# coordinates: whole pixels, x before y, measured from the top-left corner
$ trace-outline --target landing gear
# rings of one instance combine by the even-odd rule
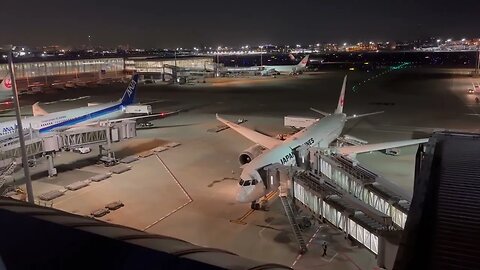
[[[268,209],[268,200],[266,199],[262,199],[262,200],[258,202],[256,201],[252,201],[251,204],[251,209],[256,210],[260,210],[267,211]]]
[[[251,203],[251,209],[255,210],[259,210],[260,208],[260,203],[259,203],[255,201],[254,201],[252,202]]]

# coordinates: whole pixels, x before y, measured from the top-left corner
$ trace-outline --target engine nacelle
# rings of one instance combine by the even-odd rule
[[[241,164],[242,165],[246,164],[250,162],[256,157],[263,153],[263,151],[266,149],[261,146],[257,144],[257,145],[252,146],[243,151],[242,152],[239,156],[239,161]]]

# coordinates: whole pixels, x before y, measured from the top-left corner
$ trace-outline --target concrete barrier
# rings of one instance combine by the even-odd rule
[[[110,203],[105,206],[105,208],[114,211],[112,210],[116,210],[124,206],[124,204],[120,201],[117,201]]]
[[[67,189],[73,191],[78,190],[87,186],[90,184],[90,180],[86,180],[82,181],[78,181],[64,187]]]
[[[165,145],[165,147],[169,148],[173,148],[178,146],[181,144],[177,142],[171,142]]]
[[[157,147],[153,149],[152,150],[152,151],[157,153],[158,152],[162,152],[168,149],[169,148],[162,146],[158,146],[160,147]]]
[[[105,208],[102,208],[100,209],[95,210],[90,214],[94,217],[100,217],[104,216],[109,213],[111,212],[109,210]]]
[[[53,190],[46,193],[42,194],[38,196],[39,199],[45,201],[49,201],[64,195],[64,191],[57,190]]]
[[[110,177],[111,177],[112,173],[110,171],[109,173],[99,174],[89,178],[89,180],[96,182],[99,182],[104,180]]]
[[[145,151],[139,154],[140,159],[141,158],[145,158],[150,156],[154,154],[154,151],[152,150],[149,150]]]
[[[127,171],[131,170],[131,166],[128,166],[120,164],[121,165],[117,165],[111,168],[110,171],[115,174],[120,174]]]
[[[139,158],[136,156],[130,156],[126,157],[120,160],[120,163],[128,164],[138,160]]]

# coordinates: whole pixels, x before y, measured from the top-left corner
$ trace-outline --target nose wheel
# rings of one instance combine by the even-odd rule
[[[268,207],[267,200],[261,200],[260,202],[254,201],[251,202],[251,209],[256,210],[260,210],[267,211],[268,209]]]

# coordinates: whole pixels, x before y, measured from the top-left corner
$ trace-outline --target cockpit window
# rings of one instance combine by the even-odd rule
[[[249,186],[253,184],[254,186],[257,182],[257,180],[245,180],[241,179],[239,182],[239,185],[242,186]]]

